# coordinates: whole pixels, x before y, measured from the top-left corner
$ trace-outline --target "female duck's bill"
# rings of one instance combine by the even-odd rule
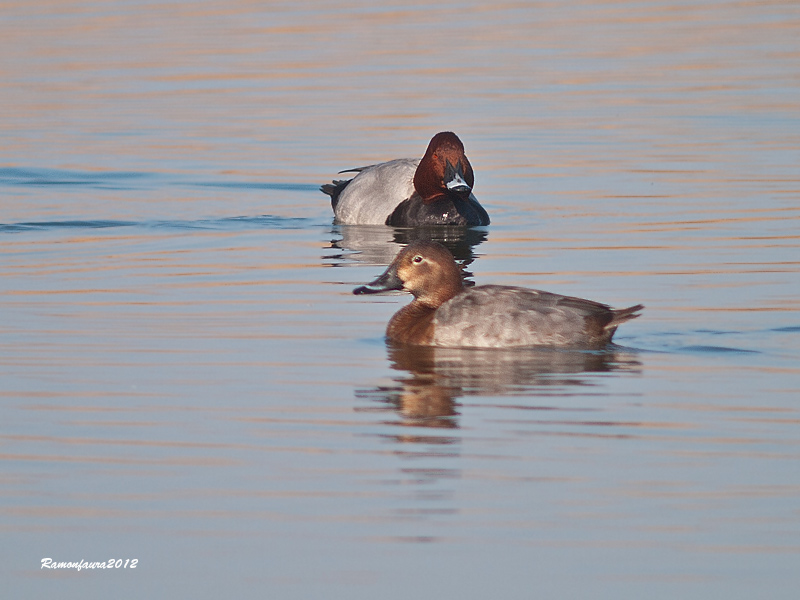
[[[415,298],[394,315],[387,326],[386,335],[391,341],[414,345],[452,347],[518,347],[543,345],[594,349],[608,345],[619,325],[639,316],[642,305],[616,310],[598,302],[521,287],[486,285],[469,288],[464,286],[461,270],[446,247],[434,242],[420,241],[411,244],[400,252],[385,272],[373,282],[355,289],[353,294],[368,294],[394,290],[409,291]]]
[[[432,138],[422,159],[398,159],[365,167],[350,169],[341,172],[358,172],[351,180],[336,180],[320,187],[322,191],[330,196],[336,224],[388,225],[398,227],[437,226],[480,226],[490,224],[489,216],[472,193],[474,174],[460,139],[453,132],[440,132]]]

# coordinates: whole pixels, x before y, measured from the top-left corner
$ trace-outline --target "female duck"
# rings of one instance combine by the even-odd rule
[[[398,159],[365,167],[346,170],[359,172],[353,179],[334,181],[319,188],[330,196],[336,223],[345,224],[388,225],[398,227],[437,226],[476,226],[489,224],[489,216],[472,193],[474,174],[460,139],[453,132],[441,132],[432,137],[423,159]]]
[[[414,300],[394,315],[388,324],[386,335],[392,341],[414,345],[452,347],[514,347],[542,345],[587,348],[599,348],[609,343],[620,324],[637,317],[644,307],[640,304],[616,311],[606,305],[588,300],[519,287],[488,285],[465,288],[460,270],[449,251],[436,242],[420,241],[407,246],[399,253],[384,274],[370,284],[354,289],[355,294],[376,293],[389,290],[404,290],[413,294]]]

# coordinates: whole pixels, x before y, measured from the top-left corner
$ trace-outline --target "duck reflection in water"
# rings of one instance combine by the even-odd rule
[[[561,398],[584,392],[586,387],[600,384],[597,373],[638,372],[641,365],[634,353],[615,346],[599,351],[572,350],[552,348],[500,349],[463,348],[444,348],[406,345],[387,342],[388,355],[392,368],[403,373],[394,379],[395,385],[359,390],[356,397],[373,400],[396,412],[402,419],[395,424],[406,426],[457,429],[459,410],[458,398],[468,396],[507,397],[527,398],[518,407],[533,410],[558,410],[557,402],[541,403],[542,398]],[[404,437],[405,441],[432,442],[428,436],[419,439]]]
[[[333,266],[340,266],[353,261],[376,265],[388,265],[394,259],[401,248],[417,241],[433,241],[441,244],[449,250],[460,265],[467,266],[475,260],[474,249],[488,239],[488,230],[484,228],[442,227],[393,228],[384,226],[354,226],[334,226],[331,231],[332,238],[330,248],[350,252],[324,257],[333,261]]]

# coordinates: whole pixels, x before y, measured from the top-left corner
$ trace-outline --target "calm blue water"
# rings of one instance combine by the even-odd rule
[[[0,572],[8,598],[274,597],[653,598],[795,598],[800,550],[800,88],[800,8],[791,3],[671,5],[660,2],[489,5],[476,2],[387,5],[339,2],[153,4],[134,2],[11,2],[0,20],[0,526]],[[382,336],[388,318],[409,299],[402,295],[355,297],[351,289],[374,278],[415,234],[382,227],[334,227],[329,204],[317,188],[341,169],[423,152],[432,134],[449,128],[459,133],[476,172],[476,194],[493,218],[489,228],[439,234],[479,283],[526,285],[623,306],[644,303],[644,316],[623,326],[606,352],[409,350],[387,347]],[[41,569],[43,560],[138,562],[107,570]]]

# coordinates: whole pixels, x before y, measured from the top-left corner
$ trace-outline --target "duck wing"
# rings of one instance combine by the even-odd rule
[[[619,324],[636,317],[641,305],[616,311],[607,305],[589,300],[520,287],[485,285],[468,289],[439,307],[434,320],[436,345],[451,346],[502,347],[544,345],[590,347],[599,347],[609,342]]]

